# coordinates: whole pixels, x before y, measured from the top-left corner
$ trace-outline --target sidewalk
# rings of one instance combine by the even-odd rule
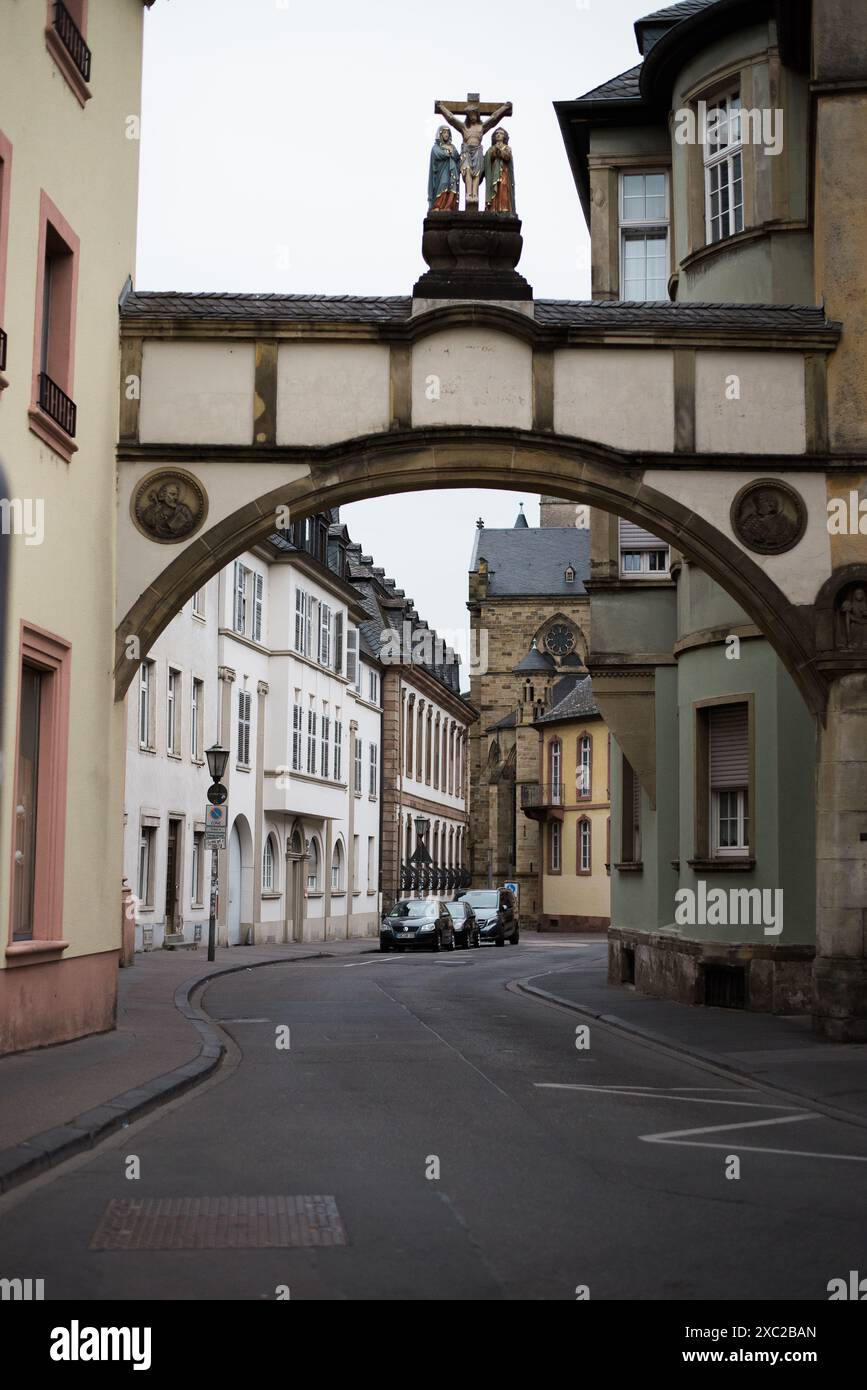
[[[519,982],[522,990],[564,1003],[582,1013],[647,1041],[658,1043],[738,1075],[759,1085],[766,1085],[822,1107],[831,1114],[867,1125],[867,1045],[835,1045],[813,1037],[810,1017],[773,1015],[704,1007],[693,1007],[636,993],[632,987],[608,985],[605,943],[599,941],[600,953],[588,949],[580,966],[533,976]]]
[[[274,962],[363,953],[375,948],[375,940],[360,939],[218,949],[216,962],[208,963],[206,949],[137,953],[134,966],[119,971],[117,1030],[58,1045],[0,1058],[0,1192],[90,1146],[110,1132],[199,1081],[217,1066],[224,1050],[218,1032],[188,998],[199,981],[213,975]]]

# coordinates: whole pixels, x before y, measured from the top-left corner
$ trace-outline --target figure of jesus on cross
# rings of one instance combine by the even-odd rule
[[[477,212],[479,208],[479,184],[484,172],[483,137],[504,117],[512,114],[512,103],[508,102],[498,105],[491,103],[481,103],[478,93],[469,93],[465,102],[447,104],[442,101],[435,101],[435,113],[443,116],[462,137],[461,162],[461,173],[465,186],[466,211]],[[465,118],[464,122],[457,118],[462,114]]]

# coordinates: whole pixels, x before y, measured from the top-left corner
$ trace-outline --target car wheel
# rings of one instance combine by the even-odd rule
[[[511,944],[518,944],[519,940],[519,932],[517,929],[511,939]]]
[[[390,945],[384,942],[380,942],[379,948],[380,952],[386,953],[391,949]]]
[[[495,943],[496,947],[505,947],[505,939],[502,937],[498,937]]]
[[[441,935],[437,933],[432,944],[432,952],[438,952],[442,950],[442,944]]]
[[[470,934],[468,930],[465,934],[464,939],[462,944],[464,949],[469,950],[472,944]]]
[[[448,949],[452,951],[456,949],[456,941],[454,932],[452,932],[449,941]]]
[[[474,945],[476,949],[480,948],[481,943],[480,934],[477,930],[474,939]]]

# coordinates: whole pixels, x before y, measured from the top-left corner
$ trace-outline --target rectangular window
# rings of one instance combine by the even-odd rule
[[[640,781],[628,760],[623,756],[622,763],[621,847],[621,862],[625,864],[637,864],[641,862],[641,818]]]
[[[300,703],[300,692],[296,692],[296,701],[293,707],[293,720],[291,764],[294,771],[300,771],[302,766],[303,713],[302,707]]]
[[[579,874],[591,874],[591,841],[592,831],[590,819],[582,818],[578,823],[578,861],[577,870]]]
[[[588,734],[583,734],[578,741],[578,762],[577,793],[580,798],[587,799],[592,798],[592,737]]]
[[[330,717],[324,712],[322,716],[321,737],[321,758],[320,773],[323,778],[329,778],[330,754]]]
[[[334,732],[334,779],[340,782],[342,775],[342,724],[339,719],[335,721]]]
[[[747,857],[750,849],[749,796],[750,766],[749,707],[745,702],[737,704],[711,706],[706,708],[709,778],[711,805],[711,848],[713,856],[728,857]]]
[[[191,878],[191,905],[195,907],[201,907],[203,903],[204,871],[204,832],[193,832],[193,844]]]
[[[234,565],[234,580],[233,591],[234,595],[233,612],[233,630],[240,635],[246,635],[247,619],[247,586],[250,573],[240,562],[236,561]]]
[[[179,745],[180,727],[181,672],[173,668],[169,668],[167,682],[167,713],[166,736],[166,750],[169,754],[178,755],[180,751]]]
[[[358,641],[358,629],[350,625],[347,632],[346,677],[351,686],[357,687],[359,678]]]
[[[739,93],[729,93],[708,104],[708,140],[704,147],[706,222],[707,243],[713,244],[744,230],[744,194],[741,104]]]
[[[154,883],[156,827],[150,826],[142,826],[140,833],[137,893],[141,906],[152,907],[154,902]]]
[[[549,872],[558,875],[561,871],[562,825],[560,821],[555,820],[550,823],[548,836],[549,850]]]
[[[190,734],[190,753],[192,761],[199,762],[203,761],[204,703],[204,681],[197,679],[192,680]]]
[[[140,667],[139,682],[138,715],[139,719],[139,746],[144,749],[154,749],[153,709],[154,665],[153,661],[143,661]]]
[[[638,525],[620,518],[619,525],[620,571],[622,576],[631,578],[646,575],[667,577],[669,572],[669,548],[665,543]]]
[[[333,643],[334,651],[334,659],[333,664],[335,673],[339,675],[343,672],[344,619],[344,613],[339,609],[334,615]]]
[[[362,791],[362,774],[363,752],[363,744],[361,738],[356,736],[354,750],[354,791],[360,795]]]
[[[239,690],[238,707],[238,750],[237,754],[238,764],[244,767],[250,767],[251,725],[252,695],[248,692]]]
[[[367,889],[368,893],[374,893],[376,886],[376,862],[375,837],[369,835],[367,845]]]
[[[77,431],[77,410],[72,398],[75,349],[75,327],[79,249],[79,240],[47,195],[42,193],[40,206],[39,256],[36,299],[36,334],[33,391],[30,419],[31,428],[68,460],[76,447],[71,443]]]
[[[331,625],[332,609],[326,604],[321,601],[319,611],[319,661],[322,665],[331,666]]]
[[[357,835],[353,835],[353,880],[352,887],[354,892],[359,891],[360,849],[360,837]]]
[[[369,796],[376,797],[378,793],[378,748],[376,744],[371,742],[369,746]]]
[[[92,53],[86,41],[87,17],[87,0],[48,0],[48,24],[46,30],[46,47],[82,107],[90,97],[89,83],[91,76]]]
[[[370,703],[379,705],[379,673],[374,671],[369,671],[368,676],[368,697]]]
[[[312,775],[316,775],[316,748],[317,716],[315,711],[312,707],[308,709],[307,734],[307,772]]]
[[[667,174],[663,172],[622,174],[620,181],[620,280],[622,301],[668,301],[669,223]]]
[[[253,629],[252,636],[254,641],[261,642],[263,630],[263,609],[264,577],[262,573],[256,572],[253,576]]]
[[[191,611],[193,616],[199,619],[204,620],[206,616],[206,587],[203,587],[194,593],[191,602]]]

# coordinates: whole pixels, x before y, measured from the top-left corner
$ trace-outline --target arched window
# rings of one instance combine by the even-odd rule
[[[588,875],[592,873],[592,828],[590,818],[583,817],[578,820],[577,835],[577,874]]]
[[[331,868],[331,891],[336,892],[342,892],[345,888],[345,874],[344,867],[345,861],[342,841],[338,840],[333,849]]]
[[[591,799],[592,793],[592,751],[593,743],[592,736],[585,732],[578,738],[576,788],[579,798],[586,799]]]
[[[562,802],[562,745],[559,739],[554,739],[550,745],[549,763],[550,769],[550,804],[559,806]]]
[[[307,892],[318,892],[321,888],[321,856],[318,843],[315,837],[310,839],[309,850],[309,856],[307,866]]]
[[[262,875],[262,892],[275,892],[276,880],[275,872],[277,857],[276,841],[273,834],[269,834],[265,840],[263,848]]]
[[[562,823],[558,820],[553,820],[549,825],[548,842],[549,855],[548,870],[550,874],[561,874],[562,828]]]

